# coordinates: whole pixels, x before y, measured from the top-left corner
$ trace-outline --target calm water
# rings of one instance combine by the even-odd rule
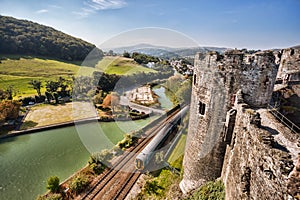
[[[123,134],[129,132],[145,125],[154,119],[141,120],[132,122],[104,123],[94,123],[71,127],[62,128],[11,138],[0,141],[0,199],[6,200],[10,199],[15,200],[23,199],[27,200],[35,199],[37,195],[46,192],[45,186],[47,178],[52,175],[57,175],[62,181],[81,168],[86,165],[88,159],[91,151],[98,151],[105,148],[109,148],[123,138]]]
[[[56,129],[7,139],[0,141],[0,200],[17,200],[21,199],[28,200],[36,199],[37,196],[46,192],[46,181],[49,176],[56,175],[62,181],[87,164],[90,153],[111,147],[123,138],[123,134],[144,126],[157,117],[152,117],[149,119],[125,122],[93,123],[88,124]],[[173,105],[165,95],[163,87],[153,89],[158,96],[159,94],[159,100],[163,109],[170,109]]]
[[[165,94],[165,88],[161,86],[157,86],[153,88],[153,90],[159,97],[159,99],[158,99],[160,103],[162,108],[165,110],[171,109],[173,106],[173,104],[168,98]]]

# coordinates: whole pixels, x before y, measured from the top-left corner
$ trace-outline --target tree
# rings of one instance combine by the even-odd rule
[[[76,194],[79,194],[81,192],[88,186],[89,182],[88,178],[81,174],[79,175],[75,177],[74,177],[69,185],[69,186],[71,190],[72,191]]]
[[[48,178],[47,182],[47,186],[46,188],[50,190],[50,191],[54,193],[58,191],[60,186],[59,183],[59,178],[56,176],[52,176]]]
[[[130,54],[126,51],[124,51],[123,56],[123,57],[128,58],[130,58]]]
[[[40,91],[42,87],[42,82],[38,80],[32,80],[29,82],[29,86],[30,85],[36,90],[39,97],[41,96],[41,91]]]
[[[65,97],[70,95],[70,91],[71,90],[67,89],[71,87],[69,86],[71,83],[70,81],[65,79],[61,77],[59,77],[57,81],[47,81],[46,84],[46,88],[47,92],[46,90],[45,94],[49,103],[52,99],[55,99],[55,103],[58,104],[59,100],[59,97]]]
[[[94,45],[84,41],[65,34],[54,29],[50,27],[41,25],[25,20],[20,20],[10,17],[0,16],[0,20],[1,28],[1,44],[0,53],[19,54],[24,54],[49,56],[58,58],[66,60],[84,60],[88,54],[92,51],[95,57],[100,58],[103,56],[103,52]]]
[[[2,89],[0,89],[0,100],[3,100],[8,99],[9,95],[8,92]]]
[[[6,90],[7,95],[8,95],[7,99],[10,100],[14,99],[13,98],[13,96],[15,96],[17,92],[16,91],[13,85],[9,85]]]
[[[46,90],[51,93],[56,92],[59,87],[59,82],[57,81],[47,81],[46,84]]]
[[[0,121],[2,121],[2,122],[8,119],[16,119],[18,118],[21,105],[21,103],[17,101],[11,100],[2,100],[0,103]]]

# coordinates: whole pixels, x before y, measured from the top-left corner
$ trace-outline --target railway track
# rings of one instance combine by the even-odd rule
[[[171,121],[173,117],[178,111],[178,109],[168,116],[161,122],[156,126],[145,132],[147,137],[146,137],[139,141],[139,142],[131,151],[127,151],[123,153],[122,157],[121,157],[107,170],[101,175],[100,175],[99,179],[95,185],[82,197],[79,199],[85,200],[90,199],[88,200],[95,199],[106,199],[110,200],[115,199],[124,199],[138,179],[141,174],[138,170],[135,169],[135,158],[138,153],[143,150],[146,146],[157,133],[167,122]]]

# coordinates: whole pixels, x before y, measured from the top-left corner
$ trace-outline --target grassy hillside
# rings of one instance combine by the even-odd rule
[[[93,49],[97,50],[95,45],[89,43],[83,40],[71,36],[55,29],[51,27],[43,25],[26,20],[20,20],[12,17],[0,16],[0,54],[15,54],[43,56],[48,56],[66,60],[71,61],[78,60],[83,61],[86,57]],[[98,49],[97,53],[97,57],[101,58],[103,56],[103,52]],[[97,51],[94,51],[95,56]]]
[[[26,56],[16,56],[6,55],[0,57],[5,57],[8,59],[1,60],[0,67],[0,88],[5,89],[11,85],[16,89],[17,93],[16,98],[25,96],[36,95],[36,91],[27,83],[31,80],[39,80],[43,82],[43,85],[45,85],[45,81],[52,80],[56,80],[59,76],[70,79],[72,75],[81,75],[85,76],[90,75],[95,71],[101,71],[105,72],[109,74],[116,74],[120,75],[127,74],[131,74],[139,72],[155,72],[157,71],[141,66],[131,59],[120,57],[105,57],[98,63],[96,68],[82,67],[76,64],[60,61],[48,58],[34,58]],[[42,94],[46,91],[44,86],[41,90]]]
[[[35,89],[29,88],[28,82],[33,79],[43,81],[44,83],[48,80],[56,80],[60,76],[67,78],[71,78],[72,75],[76,75],[80,68],[80,75],[89,75],[93,73],[96,69],[87,67],[82,67],[78,65],[67,63],[60,61],[50,59],[32,58],[25,58],[11,59],[1,60],[0,67],[0,88],[4,89],[11,85],[17,90],[17,96],[23,96],[35,95],[36,93]],[[43,94],[46,88],[42,88],[42,92]]]
[[[113,74],[122,75],[127,74],[125,75],[141,72],[146,72],[144,73],[152,72],[156,72],[155,70],[144,67],[136,63],[133,59],[121,57],[106,56],[101,61],[100,60],[96,66],[97,69],[99,69],[104,72],[109,74]]]

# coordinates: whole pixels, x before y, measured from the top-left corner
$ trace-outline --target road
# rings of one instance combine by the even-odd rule
[[[157,109],[145,106],[140,105],[129,101],[127,97],[125,96],[121,96],[120,99],[120,104],[122,105],[129,106],[133,109],[140,110],[138,111],[143,112],[147,114],[154,113],[161,114],[165,114],[165,111],[160,109]]]

